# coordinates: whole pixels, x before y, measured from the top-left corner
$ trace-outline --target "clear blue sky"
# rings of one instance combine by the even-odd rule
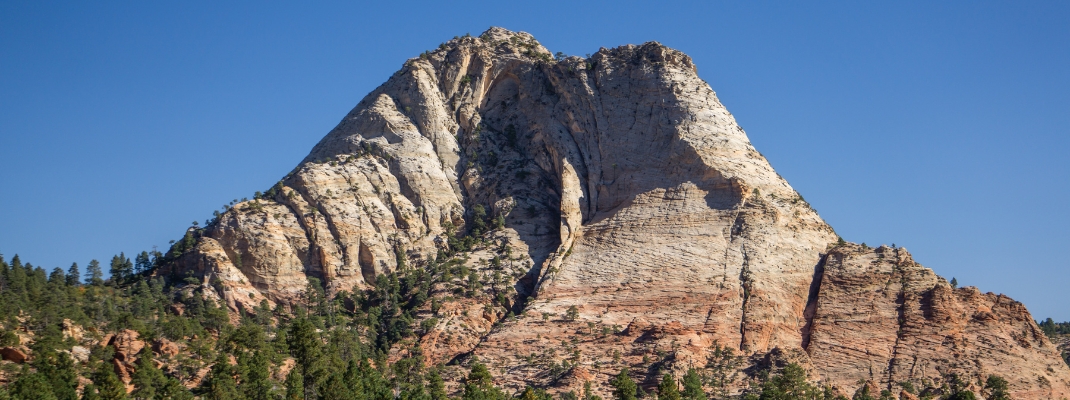
[[[1070,212],[1070,2],[848,2],[813,5],[796,2],[654,3],[650,2],[450,2],[446,4],[329,2],[227,2],[2,2],[0,11],[0,252],[49,268],[145,250],[178,238],[192,220],[203,221],[226,202],[265,189],[290,170],[358,101],[410,58],[456,35],[477,34],[492,25],[530,32],[552,51],[580,55],[605,47],[656,40],[688,53],[763,154],[845,239],[857,242],[899,244],[941,275],[1024,301],[1036,317],[1068,320]]]

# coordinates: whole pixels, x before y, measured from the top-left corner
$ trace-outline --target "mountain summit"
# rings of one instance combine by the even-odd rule
[[[627,366],[642,387],[667,370],[681,375],[689,366],[703,366],[726,348],[744,356],[728,386],[740,389],[760,370],[798,362],[811,377],[849,395],[862,383],[898,393],[902,385],[937,390],[953,375],[976,387],[990,374],[1005,376],[1016,399],[1070,397],[1070,371],[1021,303],[971,287],[955,288],[918,263],[902,248],[870,247],[844,242],[754,148],[687,55],[654,42],[599,50],[586,58],[553,54],[528,34],[494,27],[477,37],[458,37],[405,62],[402,68],[360,102],[291,173],[253,200],[235,204],[202,229],[194,229],[170,252],[171,262],[158,274],[200,279],[233,309],[252,313],[262,303],[283,307],[302,306],[310,286],[343,295],[380,285],[403,271],[423,271],[431,300],[415,311],[412,336],[430,364],[463,365],[476,356],[494,372],[500,385],[515,391],[529,385],[579,392],[587,381],[605,397],[611,377]],[[460,366],[446,381],[460,382]]]

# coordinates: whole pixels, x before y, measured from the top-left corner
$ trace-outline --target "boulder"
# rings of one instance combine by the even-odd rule
[[[4,347],[0,349],[0,356],[4,360],[10,361],[16,363],[21,364],[29,360],[28,352],[25,348],[15,347]]]

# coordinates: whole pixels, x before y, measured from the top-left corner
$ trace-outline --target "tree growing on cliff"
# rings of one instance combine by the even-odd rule
[[[235,373],[230,365],[225,353],[220,352],[211,369],[208,379],[206,397],[213,400],[236,400],[242,398],[242,394],[238,389],[234,377]]]
[[[480,204],[476,204],[473,208],[473,235],[478,236],[486,231],[486,218],[487,214],[485,208]]]
[[[131,395],[136,400],[151,400],[157,397],[156,388],[163,385],[166,379],[163,373],[154,364],[152,359],[153,355],[151,351],[151,347],[146,346],[138,354],[137,366],[133,374],[131,383],[135,388]]]
[[[841,396],[834,397],[832,391],[827,386],[824,390],[807,382],[807,373],[801,366],[795,363],[790,363],[779,374],[771,375],[764,379],[760,386],[760,390],[758,394],[751,393],[744,397],[745,399],[768,400],[847,400]]]
[[[565,316],[565,319],[569,321],[574,321],[578,318],[579,314],[578,309],[574,304],[567,309]]]
[[[712,346],[711,354],[707,360],[705,367],[708,372],[707,382],[713,393],[716,398],[726,398],[728,395],[728,385],[734,381],[743,362],[743,357],[735,354],[735,349],[726,346],[722,347],[719,343],[715,342]]]
[[[989,375],[984,386],[984,393],[987,400],[1010,400],[1011,398],[1009,394],[1008,382],[1004,378],[994,375]]]
[[[686,400],[707,400],[707,398],[702,385],[702,379],[694,368],[689,368],[682,379],[683,387],[682,397]]]
[[[126,399],[127,395],[125,387],[123,383],[115,373],[112,365],[107,362],[103,362],[98,368],[92,379],[93,384],[86,388],[83,393],[83,399],[114,400],[119,400]]]
[[[634,380],[631,379],[629,375],[629,369],[625,366],[610,382],[610,384],[613,388],[613,395],[615,400],[637,400],[637,389],[638,387]]]
[[[667,373],[662,376],[662,379],[657,388],[658,400],[683,400],[677,383],[670,373]]]
[[[963,377],[957,374],[951,374],[947,376],[947,381],[948,394],[941,398],[944,400],[975,400],[976,396],[973,392],[967,389],[969,381]]]
[[[465,380],[463,392],[462,396],[462,400],[504,400],[509,397],[498,388],[493,385],[492,377],[487,367],[477,360],[474,360],[469,374]]]
[[[33,373],[23,375],[11,385],[10,396],[16,399],[24,399],[57,400],[58,398],[54,393],[47,379],[43,374]]]

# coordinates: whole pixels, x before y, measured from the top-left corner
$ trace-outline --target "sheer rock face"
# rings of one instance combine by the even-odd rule
[[[641,372],[702,366],[713,343],[734,348],[757,361],[774,353],[798,358],[819,378],[846,388],[865,378],[886,385],[905,380],[938,379],[950,370],[976,374],[999,371],[1025,398],[1065,392],[1070,374],[1022,306],[1004,297],[948,287],[929,270],[912,263],[904,252],[885,248],[859,253],[852,245],[830,248],[837,235],[758,153],[686,55],[653,42],[601,50],[587,58],[571,57],[556,61],[531,35],[493,28],[479,37],[456,38],[412,60],[364,99],[312,151],[304,161],[260,199],[236,204],[200,233],[197,246],[180,257],[167,273],[192,273],[218,283],[230,307],[250,308],[262,301],[293,303],[314,277],[332,291],[364,288],[401,261],[423,266],[445,245],[446,231],[463,230],[475,204],[505,218],[505,227],[491,236],[520,255],[509,260],[517,319],[504,320],[504,310],[477,314],[482,305],[459,302],[440,309],[441,322],[422,338],[433,363],[473,353],[492,367],[503,384],[515,388],[527,383],[567,386],[590,380],[599,391],[622,366]],[[550,365],[567,359],[583,368],[551,377]],[[471,268],[487,268],[477,255]],[[562,318],[575,306],[575,318]]]

